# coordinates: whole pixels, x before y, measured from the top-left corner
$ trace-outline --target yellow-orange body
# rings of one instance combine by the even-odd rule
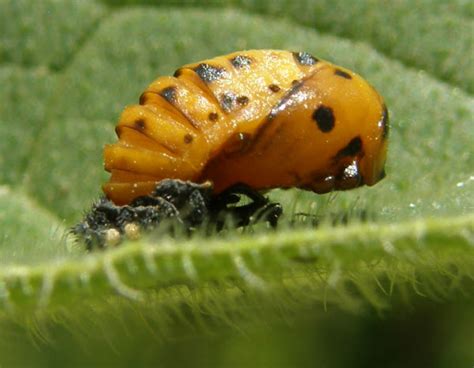
[[[106,196],[118,204],[124,204],[141,195],[150,194],[159,181],[167,177],[197,182],[212,181],[216,194],[236,183],[244,183],[257,190],[279,187],[297,187],[323,193],[336,189],[347,189],[365,184],[372,185],[383,177],[388,126],[388,116],[383,100],[371,86],[358,75],[348,70],[317,59],[308,54],[274,50],[252,50],[239,52],[184,66],[176,71],[174,77],[161,77],[154,81],[140,97],[140,104],[127,107],[123,113],[116,129],[120,141],[105,147],[105,169],[111,172],[111,178],[103,187]]]

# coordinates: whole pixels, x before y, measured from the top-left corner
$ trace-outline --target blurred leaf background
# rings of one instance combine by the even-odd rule
[[[474,365],[474,310],[473,306],[474,274],[474,154],[473,102],[474,82],[474,5],[473,1],[403,0],[324,0],[120,1],[0,0],[0,307],[0,365],[11,366],[231,366],[242,367],[423,366],[440,367]],[[135,103],[144,87],[159,75],[171,74],[179,65],[250,47],[302,50],[357,71],[378,89],[388,102],[392,125],[387,179],[376,186],[324,197],[296,191],[275,191],[270,195],[283,203],[288,217],[275,235],[263,228],[203,240],[199,235],[191,240],[153,238],[108,252],[88,255],[63,234],[100,194],[100,185],[107,177],[102,168],[102,146],[115,140],[113,128],[124,105]],[[290,226],[290,214],[303,211],[327,218],[349,215],[348,227],[326,224],[314,230],[309,223]],[[152,254],[150,260],[167,271],[157,275],[146,271],[140,254]],[[197,270],[197,281],[177,265],[188,256]],[[244,266],[232,271],[226,258],[243,257]],[[272,284],[271,291],[259,290],[260,277]],[[370,224],[359,224],[361,212]],[[302,258],[303,267],[288,261]]]

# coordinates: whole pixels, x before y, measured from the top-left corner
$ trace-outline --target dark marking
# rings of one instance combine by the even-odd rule
[[[184,142],[185,144],[189,144],[192,143],[193,139],[193,136],[190,134],[186,134],[184,137]]]
[[[139,119],[134,122],[134,126],[137,130],[142,131],[144,131],[146,128],[146,123],[144,119]]]
[[[345,147],[338,151],[338,152],[335,157],[336,159],[340,159],[346,157],[352,157],[357,155],[361,152],[362,148],[362,141],[359,135],[358,137],[353,138]]]
[[[250,57],[242,55],[238,55],[231,59],[230,60],[230,61],[234,67],[238,69],[243,68],[248,68],[252,62],[252,60]]]
[[[354,188],[360,186],[364,182],[362,176],[360,172],[359,166],[357,161],[353,161],[353,162],[343,168],[341,172],[337,175],[335,184],[335,188],[339,190],[346,190]]]
[[[335,181],[336,179],[334,175],[328,175],[325,171],[317,170],[319,171],[314,171],[309,174],[306,183],[298,186],[299,188],[315,192],[321,194],[329,192],[335,189]]]
[[[321,105],[313,112],[312,116],[313,120],[315,120],[320,130],[325,133],[329,132],[333,129],[335,124],[335,120],[333,112],[331,108],[323,105]]]
[[[210,112],[208,116],[209,120],[213,121],[217,121],[219,116],[218,115],[216,112]]]
[[[299,64],[309,66],[316,64],[318,61],[318,59],[306,52],[294,52],[292,53],[295,59]]]
[[[225,93],[227,94],[222,94],[220,100],[220,104],[224,111],[228,112],[232,110],[234,106],[236,98],[236,96],[230,93]]]
[[[178,77],[183,73],[183,68],[181,68],[177,69],[174,73],[173,76],[177,78]]]
[[[249,101],[249,98],[246,96],[238,96],[236,100],[238,104],[242,105],[243,106],[247,105]]]
[[[209,64],[203,63],[202,63],[195,67],[194,70],[202,80],[206,83],[210,83],[214,81],[222,78],[226,76],[226,71],[224,68],[220,67],[213,66]]]
[[[346,79],[352,79],[352,76],[348,73],[340,69],[335,69],[335,73],[334,74],[338,76],[342,77]]]
[[[145,96],[147,92],[146,91],[142,93],[139,98],[139,103],[140,105],[144,105],[146,102],[146,98]]]
[[[160,91],[159,95],[169,102],[174,105],[176,102],[176,87],[174,86],[169,86]]]
[[[385,168],[383,168],[380,173],[378,179],[379,180],[381,180],[385,178],[386,177],[386,173]]]
[[[294,86],[298,84],[299,82],[299,80],[293,80],[291,83],[292,86]]]
[[[274,84],[270,84],[268,87],[271,91],[275,93],[280,91],[280,87],[278,85]]]
[[[224,149],[225,155],[230,155],[238,153],[240,154],[246,152],[251,142],[251,134],[244,132],[239,132],[233,134],[228,140],[225,145]]]
[[[267,118],[268,121],[272,120],[276,117],[278,113],[286,109],[289,103],[293,97],[293,95],[299,91],[303,85],[303,81],[297,81],[297,83],[292,86],[292,87],[271,110]]]
[[[180,107],[177,100],[177,87],[175,86],[169,86],[160,91],[158,94],[171,104],[176,110],[176,111],[184,117],[189,123],[193,128],[197,129],[198,124],[180,108]]]
[[[390,128],[389,123],[389,115],[388,110],[385,104],[383,106],[383,111],[381,119],[378,126],[382,128],[382,138],[385,139],[388,137]]]

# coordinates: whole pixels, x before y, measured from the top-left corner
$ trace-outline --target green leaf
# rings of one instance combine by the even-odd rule
[[[453,303],[457,306],[472,300],[474,285],[474,156],[471,149],[474,144],[472,82],[472,3],[459,0],[451,3],[420,0],[416,12],[409,1],[385,2],[364,1],[356,2],[223,1],[206,3],[186,2],[177,7],[141,6],[125,1],[128,7],[113,7],[98,1],[64,2],[49,0],[39,2],[0,0],[0,241],[0,347],[0,357],[15,356],[6,365],[29,364],[40,357],[20,353],[32,347],[26,342],[15,344],[10,334],[47,341],[75,339],[92,350],[91,335],[103,334],[125,354],[141,347],[132,343],[134,335],[149,345],[152,338],[142,330],[158,330],[161,338],[183,336],[197,326],[204,329],[223,324],[243,329],[247,320],[252,325],[316,307],[362,313],[368,311],[410,311],[410,303]],[[283,204],[286,217],[275,232],[262,226],[241,231],[229,231],[206,238],[199,234],[187,240],[152,234],[138,243],[123,244],[120,248],[87,254],[66,232],[78,220],[100,194],[100,185],[108,178],[102,167],[102,146],[115,140],[113,128],[123,107],[136,102],[142,90],[157,76],[171,74],[180,65],[239,49],[272,48],[306,51],[359,72],[385,96],[391,117],[390,147],[386,179],[374,187],[321,196],[301,191],[274,190],[269,196]],[[292,225],[292,215],[301,211],[319,217],[322,223],[317,229],[303,219]],[[115,323],[138,327],[126,339]],[[331,219],[346,219],[347,225],[332,226]],[[325,313],[316,308],[319,326]],[[67,351],[74,351],[74,343],[67,343]],[[238,355],[222,348],[229,357]]]
[[[390,57],[398,59],[406,65],[425,70],[452,84],[457,85],[470,93],[474,93],[474,62],[472,57],[466,57],[466,52],[474,49],[474,6],[471,1],[459,0],[448,1],[438,0],[410,0],[388,1],[360,0],[355,2],[350,0],[302,0],[298,1],[288,0],[209,0],[203,1],[187,0],[182,2],[192,6],[232,6],[256,13],[286,18],[319,31],[333,34],[357,41],[367,42]],[[156,4],[155,0],[102,0],[112,5]],[[159,5],[175,5],[177,1],[171,0],[159,1]]]
[[[172,238],[151,239],[75,260],[61,260],[28,268],[6,267],[0,273],[0,277],[3,281],[0,300],[4,308],[15,310],[26,304],[44,307],[57,300],[67,300],[83,294],[105,294],[112,290],[128,298],[140,300],[145,295],[140,291],[149,287],[188,284],[195,286],[204,286],[206,282],[230,279],[241,279],[245,286],[252,289],[271,289],[271,285],[266,285],[265,278],[281,280],[282,272],[297,272],[301,264],[312,263],[316,272],[327,273],[325,282],[339,284],[342,273],[354,267],[359,268],[354,275],[364,277],[367,272],[375,277],[389,277],[392,290],[407,276],[416,270],[415,266],[428,268],[436,266],[442,274],[451,272],[461,282],[474,280],[474,259],[472,255],[474,244],[474,215],[458,218],[417,222],[394,225],[355,225],[347,227],[323,227],[318,230],[301,230],[249,236],[242,235],[228,239],[195,239],[178,243]],[[437,292],[449,293],[453,280],[449,278],[446,285],[439,283],[433,296],[438,296]],[[303,282],[289,279],[293,289]],[[376,292],[368,290],[367,298],[375,298]],[[403,270],[390,268],[394,264],[407,268]],[[369,266],[375,262],[383,262],[378,266]],[[417,289],[425,289],[423,282]],[[362,288],[366,286],[363,281],[358,287]],[[462,259],[463,254],[472,256]],[[416,277],[409,282],[418,282]],[[456,269],[450,270],[454,262]]]

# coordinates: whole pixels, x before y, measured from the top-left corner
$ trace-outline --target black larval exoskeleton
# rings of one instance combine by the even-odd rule
[[[102,248],[118,244],[125,238],[134,239],[139,232],[155,229],[165,222],[174,225],[182,227],[185,231],[189,232],[205,224],[213,226],[217,230],[221,230],[227,218],[232,217],[236,226],[246,226],[252,221],[266,221],[275,227],[282,212],[281,206],[276,203],[270,203],[264,196],[244,185],[236,185],[217,196],[213,194],[213,188],[210,182],[199,184],[191,182],[172,179],[167,179],[158,183],[154,191],[149,195],[138,197],[129,204],[121,206],[116,205],[110,200],[104,197],[100,198],[82,220],[70,230],[79,240],[85,243],[87,249]],[[236,205],[240,200],[242,195],[248,197],[252,202],[245,205]]]

